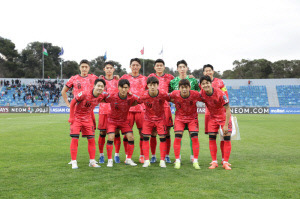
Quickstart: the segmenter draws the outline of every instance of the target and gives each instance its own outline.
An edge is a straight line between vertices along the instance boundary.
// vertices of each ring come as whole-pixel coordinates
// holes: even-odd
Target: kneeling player
[[[166,166],[165,157],[167,148],[166,139],[166,131],[165,116],[164,105],[165,101],[170,101],[170,97],[169,97],[168,93],[161,91],[163,90],[158,90],[159,80],[155,77],[148,77],[147,81],[147,85],[149,90],[144,93],[140,98],[139,103],[144,103],[146,109],[145,110],[144,121],[142,130],[143,138],[143,153],[145,157],[145,161],[142,167],[146,167],[150,166],[149,155],[149,139],[151,135],[153,128],[157,127],[156,128],[158,134],[160,139],[160,167],[165,168]]]
[[[200,145],[198,139],[199,126],[198,123],[198,116],[196,103],[201,100],[199,92],[191,90],[191,86],[189,80],[185,79],[179,80],[179,90],[173,91],[170,95],[171,101],[175,103],[176,111],[175,115],[174,130],[175,134],[174,147],[174,152],[176,160],[174,168],[179,169],[181,164],[180,159],[181,141],[184,130],[187,125],[189,131],[192,142],[192,147],[194,156],[193,163],[193,167],[196,169],[200,169],[198,162],[198,158]]]
[[[208,76],[204,76],[200,78],[200,82],[202,89],[200,92],[201,101],[205,103],[210,113],[208,120],[205,124],[205,130],[206,128],[205,134],[209,134],[209,146],[212,159],[211,165],[208,169],[214,169],[218,167],[217,156],[217,152],[216,137],[218,133],[219,128],[221,127],[223,131],[224,141],[224,156],[223,167],[227,170],[231,170],[230,165],[228,162],[230,156],[231,150],[231,143],[230,138],[231,140],[232,124],[230,118],[230,110],[229,101],[224,92],[218,88],[212,88],[211,78]],[[224,110],[225,107],[226,113]]]
[[[134,150],[134,141],[133,132],[131,127],[127,118],[128,113],[131,106],[137,105],[138,96],[134,95],[129,95],[127,94],[130,88],[130,84],[127,79],[119,80],[118,87],[119,92],[110,94],[104,100],[105,102],[110,103],[111,107],[111,112],[108,116],[107,123],[107,129],[108,139],[106,147],[107,149],[108,162],[107,167],[113,167],[112,153],[113,147],[113,142],[115,137],[115,133],[116,129],[120,129],[123,135],[127,135],[126,136],[128,140],[127,149],[127,156],[125,164],[133,166],[137,166],[131,158]]]
[[[105,85],[105,81],[102,79],[97,79],[94,83],[94,89],[90,90],[83,91],[77,94],[70,104],[70,114],[69,123],[71,123],[70,132],[70,136],[72,137],[71,142],[70,148],[71,154],[71,159],[72,169],[78,169],[76,157],[77,159],[78,141],[81,130],[82,133],[82,137],[87,137],[88,141],[88,149],[90,160],[89,167],[101,167],[97,163],[95,159],[95,155],[96,149],[94,135],[95,137],[95,130],[93,120],[91,114],[93,110],[108,94],[103,92]]]

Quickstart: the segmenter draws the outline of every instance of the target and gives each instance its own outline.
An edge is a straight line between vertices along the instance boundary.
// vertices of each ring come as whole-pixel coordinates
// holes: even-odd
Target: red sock
[[[140,144],[139,142],[140,148],[140,155],[144,155],[143,152],[143,137],[140,137]],[[148,147],[148,154],[149,152],[149,146]],[[149,141],[148,144],[149,145]]]
[[[159,160],[164,160],[166,155],[167,148],[167,144],[165,140],[164,141],[160,141],[160,155],[161,159]]]
[[[217,148],[216,139],[210,139],[209,142],[209,147],[211,155],[213,161],[217,161]]]
[[[178,159],[180,158],[181,142],[181,139],[183,138],[179,137],[175,137],[174,142],[174,150],[175,158]]]
[[[113,144],[113,141],[109,141],[108,139],[106,146],[107,151],[107,155],[108,159],[112,159]]]
[[[115,148],[115,153],[119,153],[120,149],[121,142],[120,135],[116,136],[115,136],[114,142]]]
[[[142,144],[143,150],[142,148],[143,151],[143,155],[144,153],[145,160],[149,160],[149,140],[145,141],[144,139],[143,141],[139,141],[144,143]]]
[[[198,159],[199,152],[200,148],[200,143],[199,145],[198,137],[193,137],[191,138],[192,142],[192,150],[193,148],[194,159]]]
[[[166,136],[166,147],[167,147],[166,151],[166,155],[169,155],[170,151],[171,144],[171,140],[170,136]]]
[[[157,142],[156,136],[151,136],[150,141],[150,146],[152,155],[155,155],[156,154],[156,150]]]
[[[77,156],[78,146],[78,142],[79,138],[74,138],[74,136],[71,140],[70,148],[71,158],[72,160],[76,160]]]
[[[103,153],[104,150],[105,140],[106,135],[101,135],[101,133],[98,140],[98,144],[99,152],[102,153]]]
[[[95,142],[95,138],[87,138],[88,142],[88,150],[90,158],[91,159],[95,159],[96,147]]]
[[[128,154],[127,158],[131,158],[134,150],[134,141],[128,141],[127,149],[128,153]]]
[[[231,141],[229,140],[225,141],[224,142],[224,161],[228,162],[230,156],[231,150]]]
[[[123,143],[126,156],[127,154],[128,156],[127,148],[128,142],[128,140],[125,134],[123,138]]]
[[[220,147],[222,155],[222,161],[224,158],[224,141],[221,141],[220,143]]]

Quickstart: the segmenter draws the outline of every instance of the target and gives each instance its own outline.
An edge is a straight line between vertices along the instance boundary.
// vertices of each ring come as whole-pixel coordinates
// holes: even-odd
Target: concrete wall
[[[298,78],[288,78],[286,79],[250,79],[251,83],[252,86],[260,86],[264,85],[267,87],[279,85],[300,85],[300,79]],[[231,87],[235,89],[238,88],[240,86],[246,86],[248,85],[248,81],[249,79],[223,79],[224,82],[226,86],[233,86]]]

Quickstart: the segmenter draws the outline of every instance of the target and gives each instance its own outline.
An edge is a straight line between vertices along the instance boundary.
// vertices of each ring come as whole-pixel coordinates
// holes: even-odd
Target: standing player
[[[205,130],[206,128],[205,134],[209,134],[209,146],[212,159],[211,165],[208,169],[214,169],[218,167],[217,156],[217,152],[216,137],[218,133],[219,128],[221,127],[223,131],[224,141],[224,156],[223,167],[227,170],[231,170],[230,165],[228,162],[230,156],[231,150],[231,140],[230,142],[231,137],[232,127],[230,119],[230,110],[229,101],[226,95],[223,91],[218,88],[213,88],[211,84],[211,78],[208,76],[204,76],[200,78],[200,82],[202,89],[200,92],[201,101],[205,103],[208,110],[209,110],[210,114],[207,119],[208,119],[205,124]],[[226,111],[225,113],[224,108]]]
[[[99,163],[104,163],[104,155],[103,151],[105,142],[105,138],[107,133],[107,117],[109,113],[110,115],[111,109],[111,105],[107,103],[100,103],[99,111],[99,115],[98,130],[100,130],[100,133],[98,141],[99,153],[100,151]],[[117,78],[113,76],[113,74],[115,70],[114,66],[112,62],[105,62],[104,69],[103,69],[105,72],[105,76],[100,76],[100,78],[104,79],[106,83],[105,91],[109,93],[109,94],[118,93],[118,82]],[[120,146],[121,142],[120,137],[119,130],[116,130],[114,144],[115,142],[115,154],[114,159],[116,163],[120,163],[119,154]]]
[[[106,147],[107,148],[108,162],[107,167],[113,167],[112,153],[113,147],[113,143],[115,136],[116,129],[121,129],[122,134],[126,136],[128,140],[127,149],[127,155],[125,163],[132,166],[137,166],[131,159],[134,149],[134,141],[133,132],[131,127],[127,118],[129,110],[131,106],[137,105],[138,96],[134,95],[129,95],[127,94],[130,88],[130,82],[126,79],[121,79],[118,84],[118,88],[119,92],[110,94],[103,101],[110,103],[111,107],[111,111],[108,116],[107,123],[107,127],[108,139]]]
[[[173,79],[170,83],[170,88],[169,92],[171,92],[174,90],[179,90],[179,82],[181,79],[185,79],[189,80],[191,86],[191,90],[193,90],[200,91],[199,84],[198,86],[198,81],[194,78],[189,77],[187,74],[188,69],[189,69],[186,61],[185,60],[181,60],[177,62],[177,71],[179,72],[179,76]],[[190,159],[192,163],[193,161],[194,156],[193,156],[192,139],[191,141],[190,139],[190,144],[191,154]]]
[[[226,87],[222,79],[215,78],[213,77],[214,71],[214,69],[212,65],[208,64],[203,66],[203,74],[209,76],[211,76],[210,77],[212,81],[212,87],[221,89],[226,94],[227,98],[228,99],[229,99],[228,92]],[[221,140],[220,145],[222,157],[222,163],[223,165],[224,155],[224,142],[225,141]],[[208,109],[206,109],[205,112],[205,128],[208,126],[206,125],[208,121],[209,114],[210,114]],[[205,132],[207,132],[207,129],[205,129]],[[200,83],[199,86],[200,88]]]
[[[156,72],[149,75],[148,77],[154,76],[155,77],[159,80],[159,85],[158,89],[161,91],[168,93],[170,85],[170,81],[174,79],[172,75],[164,73],[165,68],[165,64],[163,60],[158,58],[155,62],[155,64],[154,68]],[[169,156],[171,145],[170,133],[170,129],[173,125],[172,115],[169,103],[165,102],[164,106],[166,121],[167,131],[166,138],[167,148],[166,155],[165,159],[166,163],[171,163]],[[155,152],[156,154],[157,138],[156,140],[157,131],[153,131],[151,135],[150,141],[150,145],[152,156],[150,162],[151,163],[155,163],[156,161],[156,157]]]
[[[158,134],[160,139],[160,167],[165,168],[166,166],[165,160],[166,146],[166,131],[165,116],[164,105],[165,101],[170,101],[170,97],[169,97],[168,93],[158,90],[159,80],[155,77],[148,77],[147,81],[147,85],[149,90],[145,92],[140,98],[139,103],[144,103],[146,109],[145,114],[142,131],[143,135],[143,153],[145,157],[145,161],[142,167],[146,167],[150,166],[149,155],[149,139],[154,128],[156,128]]]
[[[128,79],[130,83],[130,92],[135,95],[140,96],[145,92],[147,85],[147,77],[140,74],[139,75],[139,71],[141,68],[141,63],[139,59],[138,58],[134,58],[130,60],[130,66],[132,73],[131,75],[127,74],[123,75],[120,79]],[[142,143],[143,137],[141,133],[142,127],[143,127],[144,113],[144,108],[142,104],[138,105],[130,108],[128,116],[128,118],[131,128],[133,128],[134,122],[136,123],[138,130],[139,128],[140,140],[140,156],[139,161],[144,164],[144,157],[142,149]],[[126,155],[128,155],[127,150],[126,152],[127,148],[128,141],[126,137],[124,135],[123,142]]]
[[[174,130],[175,134],[174,147],[174,151],[176,160],[174,168],[179,169],[181,165],[180,159],[181,141],[183,133],[185,128],[188,127],[189,133],[192,141],[192,145],[194,157],[193,162],[193,167],[196,169],[200,169],[198,162],[198,158],[200,145],[198,139],[199,128],[198,121],[198,116],[196,103],[201,100],[199,92],[191,90],[189,89],[191,88],[189,80],[185,79],[181,79],[179,83],[179,90],[176,90],[171,93],[170,96],[172,100],[171,101],[175,103],[176,111],[175,115]]]
[[[61,92],[63,98],[67,106],[70,107],[70,104],[68,100],[67,93],[70,88],[73,88],[73,92],[74,96],[76,96],[82,91],[89,90],[93,88],[94,82],[99,77],[93,74],[88,74],[90,68],[88,60],[84,59],[80,61],[79,68],[81,73],[77,75],[71,77],[63,88]],[[96,128],[96,126],[95,117],[93,112],[91,112],[91,116],[92,116],[95,128]],[[71,164],[71,162],[68,163]]]
[[[83,137],[87,137],[88,143],[88,149],[90,160],[89,167],[101,167],[97,163],[95,158],[96,149],[94,135],[95,137],[95,130],[91,114],[93,110],[104,98],[108,96],[108,94],[103,92],[105,85],[105,81],[102,79],[97,79],[94,83],[94,88],[83,91],[77,94],[71,102],[70,109],[70,114],[69,123],[71,123],[70,131],[71,141],[70,149],[71,155],[71,159],[72,169],[78,169],[77,162],[78,141],[79,137],[81,131]]]

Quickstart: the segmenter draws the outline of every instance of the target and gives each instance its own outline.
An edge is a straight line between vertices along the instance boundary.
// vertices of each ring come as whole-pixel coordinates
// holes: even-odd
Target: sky
[[[300,51],[300,0],[294,0],[221,0],[210,1],[194,0],[177,1],[157,0],[148,1],[138,0],[116,0],[104,1],[100,0],[72,1],[53,0],[49,1],[25,0],[14,0],[8,1],[2,0],[0,4],[2,8],[0,14],[0,36],[11,40],[16,45],[16,49],[20,52],[30,43],[35,41],[52,43],[52,45],[63,47],[65,52],[63,56],[64,60],[73,60],[78,62],[82,59],[92,60],[99,56],[103,56],[107,51],[107,58],[118,62],[130,73],[129,64],[131,58],[144,58],[139,51],[144,47],[145,51],[144,59],[154,59],[163,58],[166,66],[175,69],[177,61],[184,59],[191,70],[202,68],[206,64],[212,64],[216,71],[232,70],[234,60],[248,59],[250,60],[263,58],[273,62],[284,59],[290,60],[299,59]],[[163,47],[163,55],[159,54]]]

